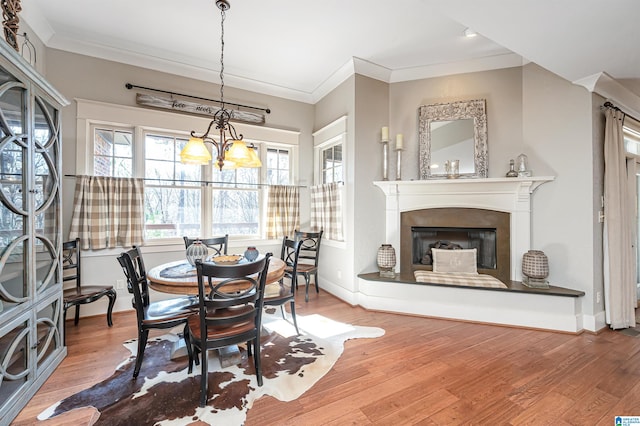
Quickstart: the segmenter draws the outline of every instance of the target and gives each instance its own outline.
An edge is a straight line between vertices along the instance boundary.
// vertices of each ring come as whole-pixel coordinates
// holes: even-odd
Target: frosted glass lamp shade
[[[204,143],[204,139],[191,137],[187,143],[184,147],[180,154],[182,163],[185,164],[206,165],[210,162],[212,158],[210,153]]]

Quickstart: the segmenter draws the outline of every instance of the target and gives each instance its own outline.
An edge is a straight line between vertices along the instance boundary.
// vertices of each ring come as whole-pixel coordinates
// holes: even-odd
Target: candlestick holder
[[[396,180],[401,180],[401,161],[403,148],[396,148],[396,157],[397,155],[396,162]]]
[[[382,169],[383,175],[382,179],[385,181],[389,180],[388,179],[388,175],[389,155],[389,139],[382,139],[380,143],[382,144],[383,148],[383,160]]]

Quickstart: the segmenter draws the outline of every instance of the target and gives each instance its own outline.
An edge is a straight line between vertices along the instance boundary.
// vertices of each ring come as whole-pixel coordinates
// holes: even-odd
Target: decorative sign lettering
[[[169,110],[190,114],[212,117],[220,108],[215,106],[197,103],[179,99],[169,98],[145,94],[136,93],[136,103],[143,106]],[[265,119],[263,114],[236,110],[229,110],[231,114],[231,119],[235,121],[244,122],[254,124],[265,124]]]

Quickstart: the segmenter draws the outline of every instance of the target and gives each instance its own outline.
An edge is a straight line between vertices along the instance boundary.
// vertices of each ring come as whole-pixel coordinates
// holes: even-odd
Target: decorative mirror
[[[420,179],[455,177],[488,177],[487,136],[487,123],[484,99],[419,106],[419,113]],[[445,166],[451,164],[456,161],[460,171],[454,175],[446,171]]]

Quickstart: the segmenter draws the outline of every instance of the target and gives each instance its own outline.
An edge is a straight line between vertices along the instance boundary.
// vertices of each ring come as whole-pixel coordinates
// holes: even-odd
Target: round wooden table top
[[[187,295],[197,295],[198,291],[197,274],[195,266],[190,265],[186,259],[162,264],[151,269],[147,273],[150,288],[163,293]],[[281,259],[271,256],[266,281],[267,285],[278,281],[284,276],[285,264]]]

